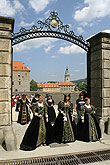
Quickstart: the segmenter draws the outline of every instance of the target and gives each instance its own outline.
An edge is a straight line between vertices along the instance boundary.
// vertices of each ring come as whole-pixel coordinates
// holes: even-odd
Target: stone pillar
[[[91,62],[91,56],[90,49],[87,53],[87,96],[90,97],[91,97],[91,73],[90,75],[91,71],[91,64],[90,66]]]
[[[90,81],[91,101],[93,105],[94,103],[97,108],[97,116],[100,121],[100,124],[102,132],[102,136],[103,138],[104,130],[104,124],[110,117],[110,34],[102,32],[94,36],[87,40],[90,44],[90,71],[91,69],[90,76]]]
[[[6,145],[7,150],[15,150],[16,148],[14,140],[14,137],[15,139],[11,125],[11,88],[12,70],[12,53],[11,38],[11,34],[13,30],[14,23],[14,19],[12,18],[4,17],[0,16],[0,143],[1,145],[4,140]],[[7,135],[7,131],[9,135],[8,137]],[[13,142],[13,146],[12,144]]]
[[[110,117],[108,120],[108,135],[110,135]]]

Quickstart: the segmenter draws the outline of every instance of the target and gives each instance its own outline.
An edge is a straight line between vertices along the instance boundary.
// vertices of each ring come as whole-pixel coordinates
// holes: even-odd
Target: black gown
[[[23,125],[28,123],[30,120],[29,112],[28,107],[29,102],[28,99],[23,99],[25,100],[21,99],[20,98],[18,105],[19,103],[18,108],[19,109],[21,110],[19,110],[18,121],[17,122]]]
[[[55,142],[55,129],[54,125],[56,118],[56,114],[53,106],[54,104],[54,100],[48,101],[50,100],[47,100],[48,112],[48,123],[46,123],[46,144],[49,145],[51,143]]]
[[[70,142],[75,141],[74,129],[73,128],[74,126],[73,125],[74,121],[73,123],[71,119],[72,118],[73,112],[73,105],[70,101],[70,103],[67,107],[67,104],[66,106],[64,102],[59,102],[58,106],[59,114],[56,119],[55,124],[55,138],[57,143],[62,143],[60,142],[66,143]],[[66,113],[66,121],[64,118],[63,113],[62,115],[63,112]]]
[[[96,141],[100,139],[101,137],[101,131],[97,121],[94,114],[95,111],[93,110],[95,110],[93,106],[91,105],[88,109],[88,107],[84,105],[83,107],[82,105],[81,112],[81,118],[77,126],[77,140],[88,142],[91,141]],[[84,119],[84,123],[82,123],[82,119]]]
[[[78,121],[77,121],[78,123],[81,118],[81,106],[85,104],[85,101],[79,98],[79,99],[76,100],[76,106],[77,104],[76,108],[78,116]]]
[[[45,122],[45,118],[48,118],[47,106],[44,102],[43,105],[43,107],[39,107],[38,105],[38,101],[32,108],[33,112],[33,118],[28,128],[27,129],[22,141],[20,145],[20,149],[23,150],[28,151],[36,149],[36,147],[42,144],[46,143],[46,133]],[[37,116],[35,115],[37,114],[42,114],[42,118],[40,118]]]
[[[54,124],[56,119],[56,116],[55,111],[53,106],[54,104],[54,100],[51,101],[51,103],[48,99],[47,101],[48,107],[48,119],[51,124]]]

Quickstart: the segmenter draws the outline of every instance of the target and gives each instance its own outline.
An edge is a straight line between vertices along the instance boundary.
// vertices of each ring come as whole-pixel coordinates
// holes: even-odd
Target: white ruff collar
[[[91,108],[91,105],[90,104],[88,105],[85,104],[85,105],[87,108]]]
[[[38,102],[38,106],[41,107],[43,107],[43,102],[41,103]]]

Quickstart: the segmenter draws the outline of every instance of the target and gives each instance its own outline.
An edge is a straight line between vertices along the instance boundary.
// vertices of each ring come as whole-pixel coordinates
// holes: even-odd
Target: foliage
[[[87,78],[86,78],[82,81],[77,81],[77,85],[75,89],[76,91],[78,89],[80,91],[85,90],[83,91],[87,91]]]
[[[46,83],[59,83],[56,81],[49,81]]]
[[[36,81],[32,80],[31,79],[30,86],[30,91],[37,91],[38,88],[37,85]]]

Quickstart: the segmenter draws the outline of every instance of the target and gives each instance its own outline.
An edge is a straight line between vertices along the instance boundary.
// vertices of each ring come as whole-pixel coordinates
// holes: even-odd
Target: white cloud
[[[85,51],[81,48],[79,46],[72,44],[74,45],[70,46],[60,47],[60,48],[58,52],[64,54],[72,54],[85,53]]]
[[[48,38],[40,38],[38,39],[33,39],[26,41],[14,46],[14,51],[16,52],[27,51],[33,48],[39,48],[43,46],[49,46],[58,39]]]
[[[45,53],[48,53],[54,46],[55,45],[51,45],[46,48],[44,48]]]
[[[14,0],[14,2],[13,2],[15,10],[19,10],[24,9],[24,6],[18,1],[20,0]]]
[[[13,16],[19,12],[19,13],[24,10],[24,6],[18,1],[20,0],[14,0],[13,3],[9,0],[0,0],[0,15],[7,16]]]
[[[82,27],[78,27],[77,29],[78,33],[82,34],[83,32],[84,34],[84,31]]]
[[[59,45],[63,46],[67,45],[67,42],[61,42],[61,44]]]
[[[57,57],[55,56],[51,56],[51,58],[55,59]]]
[[[84,0],[85,7],[81,8],[83,9],[77,10],[76,11],[74,17],[75,20],[81,23],[85,26],[94,19],[96,18],[100,18],[104,17],[108,15],[110,15],[110,0],[99,0],[101,1],[97,0]]]
[[[46,18],[50,15],[50,10],[47,10],[44,14]]]
[[[19,25],[20,26],[24,27],[29,26],[30,26],[34,25],[34,21],[31,23],[27,23],[23,21],[21,21]]]
[[[36,11],[34,12],[38,13],[46,8],[47,6],[50,2],[51,1],[53,0],[29,0],[29,5],[31,5],[31,7]]]

